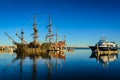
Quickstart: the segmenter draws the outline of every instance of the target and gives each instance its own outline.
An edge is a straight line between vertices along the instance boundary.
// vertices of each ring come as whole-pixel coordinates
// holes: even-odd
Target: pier
[[[110,54],[108,55],[113,54],[118,54],[119,53],[118,49],[117,51],[99,51],[98,50],[97,55],[105,55]]]

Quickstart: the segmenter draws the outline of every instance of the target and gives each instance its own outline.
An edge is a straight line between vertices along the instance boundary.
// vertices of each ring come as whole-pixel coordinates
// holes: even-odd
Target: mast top
[[[37,25],[36,20],[36,16],[34,16],[34,22],[33,26],[36,27]]]

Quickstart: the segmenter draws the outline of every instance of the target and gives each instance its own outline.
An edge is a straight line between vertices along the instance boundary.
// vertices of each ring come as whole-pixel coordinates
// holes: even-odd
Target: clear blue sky
[[[66,35],[67,44],[73,46],[85,46],[94,45],[99,39],[104,34],[109,41],[113,41],[120,45],[120,1],[118,0],[0,0],[0,45],[12,45],[12,43],[4,33],[5,32],[6,32],[17,41],[20,42],[20,41],[15,34],[17,31],[20,35],[21,28],[23,28],[25,32],[25,40],[29,42],[32,41],[32,37],[31,35],[33,32],[33,25],[32,27],[33,21],[33,16],[36,15],[37,17],[38,26],[37,26],[39,30],[39,40],[40,42],[44,42],[45,38],[44,37],[47,33],[47,29],[46,27],[48,23],[48,16],[51,15],[52,19],[54,34],[57,27],[60,38],[59,36],[60,41],[62,38],[63,40],[63,36]]]

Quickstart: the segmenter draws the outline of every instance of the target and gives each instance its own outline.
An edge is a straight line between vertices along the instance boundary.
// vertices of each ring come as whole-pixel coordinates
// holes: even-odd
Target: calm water
[[[120,76],[119,78],[120,72],[120,55],[119,55],[101,56],[99,58],[91,57],[91,53],[90,49],[78,49],[73,52],[55,53],[52,52],[38,55],[31,55],[27,56],[25,55],[18,55],[15,53],[0,53],[0,80],[120,80]]]

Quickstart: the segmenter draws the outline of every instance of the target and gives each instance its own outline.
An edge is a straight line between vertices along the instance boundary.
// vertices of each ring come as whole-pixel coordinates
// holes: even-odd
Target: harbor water
[[[76,50],[69,52],[53,52],[37,55],[28,55],[30,56],[23,55],[19,55],[16,53],[0,52],[0,80],[120,80],[119,73],[120,75],[120,54],[104,55],[105,56],[94,57],[90,55],[92,54],[90,49],[76,49]]]

